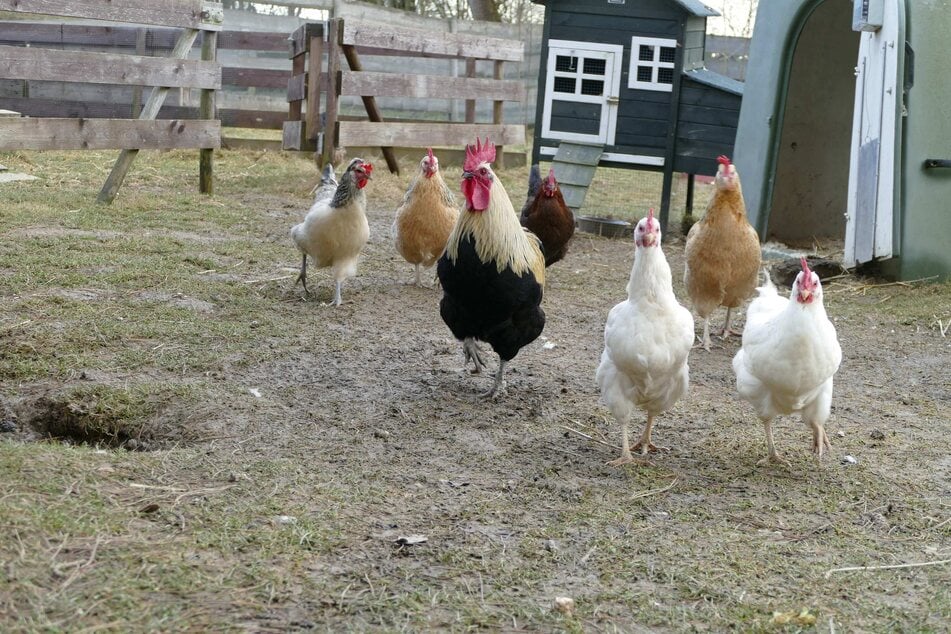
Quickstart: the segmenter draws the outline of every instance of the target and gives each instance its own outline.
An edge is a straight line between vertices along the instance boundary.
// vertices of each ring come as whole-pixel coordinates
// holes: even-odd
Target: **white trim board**
[[[664,158],[660,157],[644,155],[637,155],[609,152],[602,153],[601,161],[606,161],[636,165],[646,165],[660,167],[664,166]],[[542,156],[553,156],[557,153],[557,148],[546,146],[539,146],[539,154]]]

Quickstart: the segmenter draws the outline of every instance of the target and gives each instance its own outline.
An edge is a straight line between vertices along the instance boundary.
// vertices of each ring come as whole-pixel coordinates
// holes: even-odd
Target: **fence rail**
[[[199,189],[209,194],[212,189],[212,151],[220,145],[220,124],[215,115],[215,92],[221,85],[221,66],[216,62],[217,36],[223,14],[221,4],[202,0],[163,0],[147,4],[134,0],[0,0],[0,10],[178,27],[180,31],[168,57],[156,58],[135,54],[126,55],[97,51],[67,51],[44,47],[0,45],[0,79],[136,86],[138,100],[141,104],[141,86],[153,86],[136,119],[112,117],[107,118],[61,117],[4,118],[0,125],[0,150],[17,149],[49,150],[54,149],[122,149],[121,153],[99,195],[100,202],[112,202],[139,149],[199,148]],[[199,118],[193,121],[156,119],[171,88],[200,90]],[[201,60],[185,59],[201,33]],[[30,95],[23,95],[27,112],[33,115]],[[142,39],[136,34],[137,47]]]

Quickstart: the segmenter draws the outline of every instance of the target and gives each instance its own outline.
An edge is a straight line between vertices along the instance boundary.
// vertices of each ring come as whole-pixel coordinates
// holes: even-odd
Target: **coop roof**
[[[684,76],[705,85],[707,85],[736,95],[743,96],[744,83],[704,68],[694,70],[684,71]]]
[[[718,16],[721,14],[707,6],[698,0],[671,0],[691,14],[698,17],[709,17]],[[549,0],[532,0],[533,3],[543,5],[548,4]]]

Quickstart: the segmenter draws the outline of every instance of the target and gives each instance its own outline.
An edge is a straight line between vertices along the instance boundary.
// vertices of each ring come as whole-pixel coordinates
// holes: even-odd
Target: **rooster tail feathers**
[[[767,269],[763,267],[764,284],[756,289],[759,293],[759,297],[769,296],[770,295],[774,296],[778,295],[777,289],[772,280]]]
[[[539,190],[541,183],[540,169],[538,163],[531,165],[528,184],[528,198],[533,199]]]
[[[323,169],[321,173],[321,178],[320,185],[332,185],[336,186],[338,184],[336,178],[334,168],[332,163],[328,163]]]

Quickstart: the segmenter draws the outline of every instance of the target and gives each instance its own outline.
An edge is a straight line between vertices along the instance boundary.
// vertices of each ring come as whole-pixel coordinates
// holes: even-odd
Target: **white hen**
[[[363,189],[371,177],[372,165],[358,158],[353,158],[330,196],[333,179],[332,170],[325,174],[321,186],[315,190],[315,201],[302,223],[295,225],[289,233],[302,254],[301,271],[296,281],[301,281],[307,293],[306,279],[307,257],[311,256],[317,268],[332,267],[335,286],[333,305],[338,306],[342,303],[341,296],[342,281],[355,274],[359,255],[369,236],[369,227],[366,215],[366,197]]]
[[[634,461],[628,439],[628,426],[635,407],[647,412],[647,422],[641,438],[634,448],[643,454],[665,448],[652,445],[651,436],[654,417],[670,408],[688,390],[688,357],[694,337],[694,320],[689,310],[679,304],[673,293],[671,271],[660,245],[661,237],[660,227],[651,210],[647,217],[640,220],[635,229],[635,257],[627,289],[629,298],[611,308],[605,328],[605,346],[596,375],[603,400],[622,428],[622,456],[608,464],[617,466]]]
[[[740,397],[751,403],[765,426],[769,455],[759,463],[775,462],[790,464],[780,457],[775,448],[771,423],[776,416],[798,413],[813,432],[813,450],[820,459],[830,443],[823,427],[830,414],[834,375],[841,361],[841,351],[834,326],[829,320],[824,309],[822,288],[818,277],[803,258],[801,262],[802,270],[797,276],[789,299],[781,297],[768,277],[765,285],[758,288],[759,296],[750,303],[742,339],[742,346],[732,361]]]

